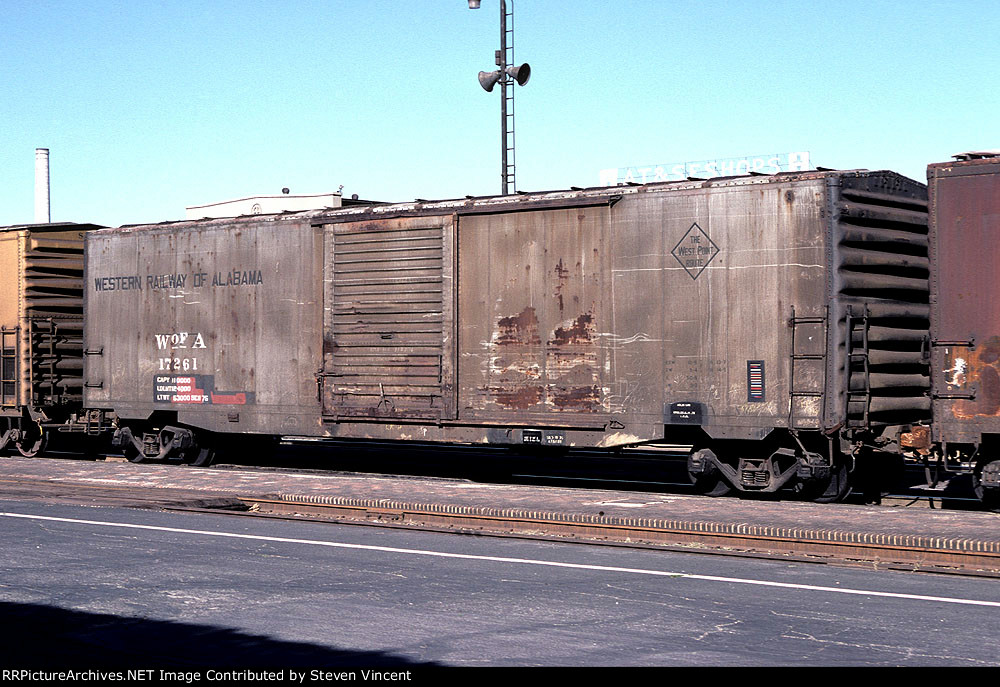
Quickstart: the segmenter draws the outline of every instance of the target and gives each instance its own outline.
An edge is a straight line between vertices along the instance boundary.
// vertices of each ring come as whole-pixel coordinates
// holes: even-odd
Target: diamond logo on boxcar
[[[695,222],[677,244],[671,252],[681,265],[693,279],[697,279],[708,265],[721,250],[711,239],[708,234]]]

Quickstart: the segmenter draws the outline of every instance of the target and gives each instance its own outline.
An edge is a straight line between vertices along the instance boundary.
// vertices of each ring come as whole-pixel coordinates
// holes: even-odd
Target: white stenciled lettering
[[[158,358],[158,371],[188,371],[195,372],[199,370],[198,358],[181,358]]]
[[[154,334],[154,339],[158,350],[167,350],[191,348],[198,348],[203,349],[207,348],[204,335],[199,332],[178,332],[174,333]]]

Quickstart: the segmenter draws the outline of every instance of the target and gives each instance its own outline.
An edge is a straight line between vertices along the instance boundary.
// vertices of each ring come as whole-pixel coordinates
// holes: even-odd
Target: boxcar
[[[994,508],[1000,505],[1000,324],[1000,277],[997,272],[1000,256],[1000,156],[979,157],[984,154],[959,155],[970,159],[929,165],[931,288],[931,374],[934,417],[932,436],[915,433],[909,447],[931,459],[941,478],[956,472],[971,474],[977,495]]]
[[[94,225],[66,223],[0,227],[0,451],[15,447],[24,456],[33,456],[42,450],[52,429],[65,427],[69,419],[80,420],[83,378],[83,266],[84,233],[99,228]]]
[[[209,461],[213,451],[255,434],[486,443],[554,450],[570,446],[619,447],[660,441],[690,445],[689,473],[702,492],[772,491],[795,483],[820,500],[843,497],[861,445],[878,447],[898,425],[928,418],[928,283],[926,186],[893,173],[820,171],[379,206],[105,229],[87,235],[86,337],[88,356],[86,406],[114,410],[120,419],[116,440],[133,460],[174,455],[197,462]]]

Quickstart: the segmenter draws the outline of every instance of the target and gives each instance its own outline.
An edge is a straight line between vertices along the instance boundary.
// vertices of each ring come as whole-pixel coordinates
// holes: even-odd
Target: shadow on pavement
[[[421,662],[383,652],[340,649],[308,643],[286,641],[221,627],[86,612],[26,603],[0,602],[0,613],[5,629],[5,638],[0,644],[0,664],[5,668],[71,668],[75,670],[98,668],[266,668],[333,667],[428,667],[440,664]]]

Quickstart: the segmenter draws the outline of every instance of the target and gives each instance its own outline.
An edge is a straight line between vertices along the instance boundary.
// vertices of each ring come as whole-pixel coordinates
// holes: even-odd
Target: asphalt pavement
[[[237,667],[375,666],[419,670],[439,666],[993,666],[1000,663],[987,637],[1000,635],[1000,589],[993,580],[912,574],[560,543],[488,538],[319,523],[30,502],[0,498],[0,608],[10,630],[0,648],[1,666],[174,668],[199,671]]]

